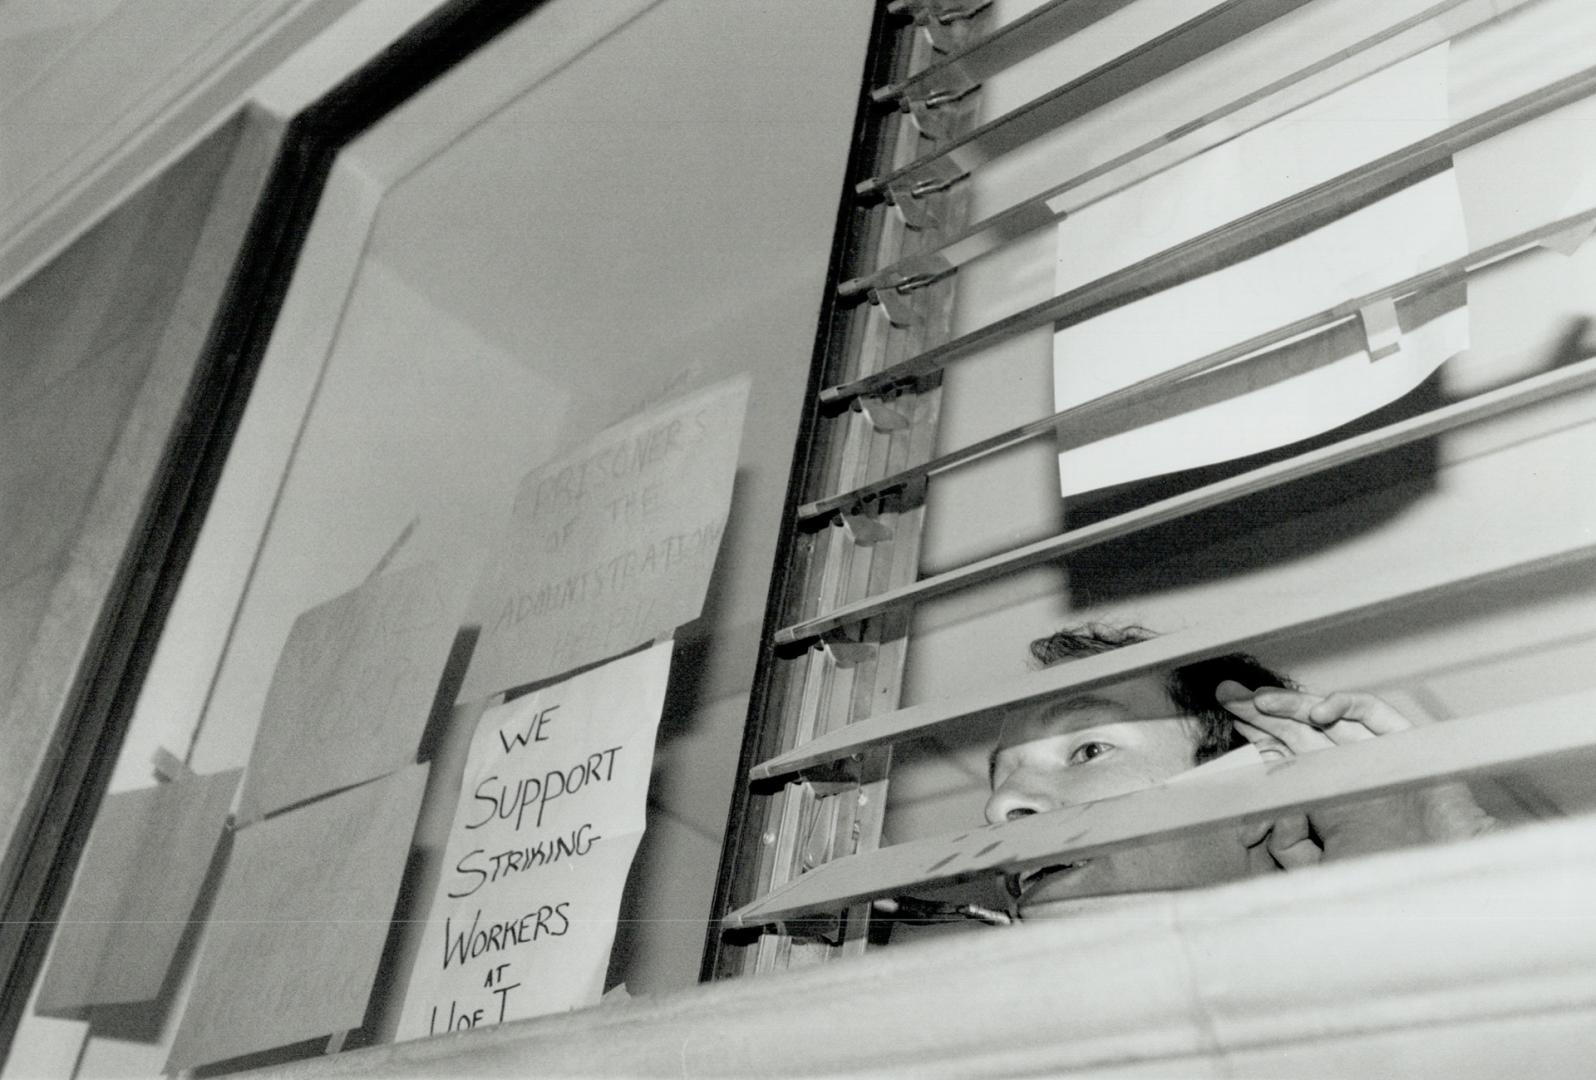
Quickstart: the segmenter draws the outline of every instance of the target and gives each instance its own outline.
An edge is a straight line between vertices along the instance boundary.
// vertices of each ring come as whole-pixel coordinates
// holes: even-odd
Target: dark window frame
[[[296,116],[286,127],[195,369],[194,376],[141,517],[142,528],[130,538],[101,618],[62,711],[59,740],[63,746],[47,789],[24,819],[35,824],[28,835],[10,838],[17,851],[16,871],[0,884],[0,1048],[9,1049],[20,1024],[88,834],[106,792],[136,702],[213,497],[333,165],[346,145],[540,6],[545,0],[450,0]]]

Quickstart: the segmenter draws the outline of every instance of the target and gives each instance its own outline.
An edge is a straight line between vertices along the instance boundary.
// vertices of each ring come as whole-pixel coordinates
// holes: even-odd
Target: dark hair
[[[1267,686],[1295,688],[1295,684],[1264,666],[1255,657],[1238,651],[1174,668],[1167,677],[1166,690],[1179,711],[1194,720],[1194,764],[1200,764],[1245,744],[1247,740],[1236,731],[1232,715],[1217,701],[1215,690],[1222,681],[1233,680],[1252,690]],[[1100,623],[1089,623],[1034,640],[1029,647],[1033,657],[1046,666],[1150,640],[1157,634],[1139,625],[1116,626]]]

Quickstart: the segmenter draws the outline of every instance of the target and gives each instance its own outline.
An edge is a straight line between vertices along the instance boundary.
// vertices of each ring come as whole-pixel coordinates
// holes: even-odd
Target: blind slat
[[[923,97],[949,82],[967,79],[977,83],[1031,56],[1130,4],[1136,0],[1050,0],[1036,8],[993,30],[979,40],[896,83],[873,89],[872,98],[877,101]]]
[[[1407,607],[1511,577],[1531,574],[1596,555],[1596,543],[1558,549],[1541,557],[1491,569],[1473,575],[1391,591],[1361,591],[1350,585],[1338,592],[1339,603],[1260,613],[1236,613],[1212,628],[1168,634],[1149,641],[1026,674],[1001,684],[859,720],[757,765],[750,770],[750,780],[761,781],[793,776],[802,770],[840,760],[866,748],[900,741],[969,717],[1037,702],[1067,692],[1085,692],[1140,675],[1231,652],[1287,633],[1314,630]],[[1588,381],[1596,371],[1596,360],[1580,364]]]
[[[1439,4],[1338,51],[1116,157],[1063,180],[1044,191],[966,228],[932,251],[917,253],[838,286],[842,295],[895,285],[925,275],[937,275],[967,264],[1036,229],[1052,226],[1090,205],[1377,72],[1501,16],[1494,0],[1446,0]]]
[[[939,177],[944,171],[969,167],[965,163],[988,160],[1010,151],[1125,94],[1131,87],[1144,85],[1217,48],[1310,2],[1306,0],[1229,0],[1077,78],[892,171],[860,182],[858,192],[865,195],[885,190],[890,185]]]
[[[1366,307],[1384,300],[1399,302],[1448,287],[1474,273],[1538,249],[1542,242],[1581,224],[1596,221],[1596,208],[1532,229],[1375,292],[1356,297],[1306,317],[1193,360],[1043,418],[1009,429],[874,481],[800,506],[796,514],[801,522],[815,521],[855,507],[867,500],[905,487],[922,477],[936,476],[1004,449],[1059,430],[1072,423],[1092,420],[1129,406],[1155,400],[1162,392],[1183,380],[1309,334],[1322,333],[1354,318]]]
[[[732,928],[762,926],[788,919],[837,911],[855,902],[915,889],[956,883],[992,873],[1032,869],[1059,862],[1086,860],[1132,843],[1166,839],[1236,822],[1266,819],[1306,807],[1354,800],[1440,781],[1560,759],[1564,765],[1596,765],[1595,695],[1589,691],[1421,727],[1290,759],[1288,767],[1275,763],[1238,767],[1185,783],[1150,788],[1100,802],[1064,808],[958,834],[908,842],[831,862],[726,917],[723,924]]]
[[[794,644],[890,611],[991,580],[1255,493],[1313,475],[1472,423],[1596,384],[1596,359],[1586,359],[1342,441],[1153,503],[1139,509],[983,559],[960,568],[845,605],[777,631],[778,644]]]
[[[821,392],[822,403],[833,405],[903,384],[1019,334],[1051,324],[1070,325],[1243,259],[1262,249],[1333,221],[1361,206],[1447,166],[1453,154],[1596,92],[1596,67],[1589,67],[1539,90],[1521,96],[1454,125],[1433,136],[1093,281],[1003,318],[853,382],[828,387]]]

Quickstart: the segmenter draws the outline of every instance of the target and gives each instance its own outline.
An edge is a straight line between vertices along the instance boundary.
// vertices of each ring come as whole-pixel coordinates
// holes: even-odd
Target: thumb
[[[1301,813],[1278,819],[1273,825],[1267,846],[1269,853],[1282,868],[1289,870],[1297,867],[1317,864],[1322,858],[1322,851],[1311,839],[1308,818]]]

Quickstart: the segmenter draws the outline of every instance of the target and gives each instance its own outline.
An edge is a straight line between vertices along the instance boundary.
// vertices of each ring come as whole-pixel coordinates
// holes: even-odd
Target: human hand
[[[1236,718],[1238,731],[1258,748],[1265,761],[1286,758],[1411,728],[1414,724],[1391,704],[1368,693],[1338,692],[1325,697],[1269,686],[1252,691],[1229,679],[1216,688],[1216,698]],[[1474,801],[1465,784],[1452,782],[1338,806],[1311,809],[1307,816],[1327,859],[1345,858],[1418,844],[1463,839],[1489,830],[1496,824]]]

